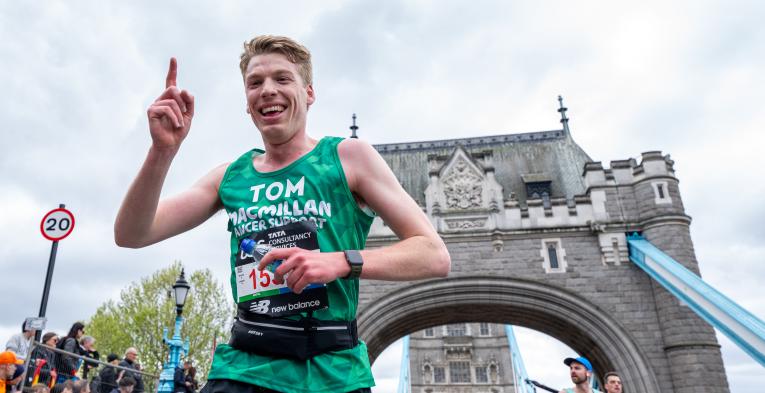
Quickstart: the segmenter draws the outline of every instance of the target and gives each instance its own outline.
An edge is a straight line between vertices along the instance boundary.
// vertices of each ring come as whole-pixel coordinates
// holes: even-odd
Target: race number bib
[[[292,315],[302,312],[326,308],[328,307],[327,289],[325,284],[311,284],[305,288],[301,294],[297,294],[287,287],[286,280],[281,284],[274,283],[274,273],[276,262],[270,264],[266,269],[259,271],[257,267],[260,261],[270,248],[287,248],[296,247],[312,251],[319,252],[316,225],[309,221],[299,221],[284,226],[276,227],[260,232],[250,237],[255,243],[255,247],[249,253],[240,248],[236,261],[235,271],[237,290],[237,303],[240,308],[249,312],[274,317]]]

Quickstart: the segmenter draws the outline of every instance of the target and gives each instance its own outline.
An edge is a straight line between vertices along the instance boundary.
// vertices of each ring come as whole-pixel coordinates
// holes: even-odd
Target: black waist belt
[[[358,338],[356,320],[348,322],[344,321],[324,321],[309,317],[304,317],[298,320],[279,318],[265,317],[240,310],[233,325],[231,339],[229,344],[236,349],[261,355],[268,356],[305,360],[326,352],[336,351],[353,348],[358,344]]]

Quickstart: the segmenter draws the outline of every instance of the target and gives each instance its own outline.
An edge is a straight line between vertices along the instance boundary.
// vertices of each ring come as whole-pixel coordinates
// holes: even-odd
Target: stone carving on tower
[[[463,147],[458,145],[449,156],[433,155],[428,156],[429,178],[429,183],[425,191],[425,199],[427,212],[435,221],[440,231],[459,231],[481,229],[490,229],[495,227],[496,220],[493,216],[498,212],[502,199],[502,188],[494,178],[493,155],[492,150],[486,150],[476,153],[468,153]]]
[[[443,184],[447,208],[452,209],[465,209],[481,207],[482,199],[482,178],[481,174],[477,173],[476,168],[468,163],[467,159],[459,156],[444,177]]]

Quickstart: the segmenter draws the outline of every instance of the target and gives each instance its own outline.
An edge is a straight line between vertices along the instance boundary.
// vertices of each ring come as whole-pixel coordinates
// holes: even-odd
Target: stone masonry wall
[[[700,392],[725,393],[729,391],[718,344],[713,329],[632,263],[612,255],[608,259],[604,254],[612,247],[603,244],[604,233],[609,242],[626,232],[641,231],[648,240],[694,272],[700,272],[689,231],[690,218],[685,214],[672,160],[658,152],[643,153],[641,163],[631,159],[615,162],[612,169],[605,169],[598,163],[587,163],[583,176],[586,192],[578,198],[576,210],[529,211],[530,218],[523,217],[514,203],[506,201],[499,206],[493,217],[512,217],[504,220],[498,219],[474,228],[455,229],[441,233],[453,258],[450,277],[495,277],[531,281],[562,290],[588,303],[612,318],[614,331],[626,331],[648,364],[651,373],[661,392],[691,393]],[[567,316],[536,317],[532,314],[503,314],[499,319],[488,313],[480,314],[470,313],[471,317],[484,315],[486,322],[497,322],[530,327],[555,337],[584,355],[592,352],[601,375],[624,359],[603,359],[602,343],[586,341],[586,333],[569,324],[561,323]],[[359,313],[367,307],[418,283],[397,283],[361,280]],[[544,241],[559,242],[559,263],[566,268],[556,273],[546,269]],[[370,247],[382,246],[396,241],[379,222],[368,243]],[[433,316],[433,324],[461,321],[460,314],[469,311],[453,308]],[[441,212],[426,211],[435,224]],[[629,391],[636,381],[625,380],[625,391]],[[664,198],[659,198],[656,187],[661,182]],[[653,391],[647,383],[642,391]],[[559,221],[559,226],[549,225]]]

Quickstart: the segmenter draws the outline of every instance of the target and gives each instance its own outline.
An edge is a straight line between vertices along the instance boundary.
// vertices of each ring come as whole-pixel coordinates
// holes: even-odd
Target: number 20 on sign
[[[68,210],[64,208],[60,208],[49,211],[43,218],[40,225],[40,230],[45,238],[52,241],[58,241],[63,239],[71,233],[75,224],[75,220],[73,214]]]

